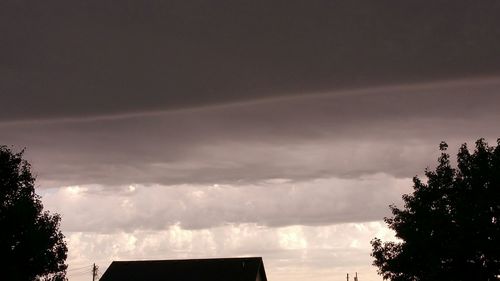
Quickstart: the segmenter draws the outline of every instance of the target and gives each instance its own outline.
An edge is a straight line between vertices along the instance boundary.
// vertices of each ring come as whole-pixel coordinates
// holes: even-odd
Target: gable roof
[[[258,257],[250,257],[248,258],[230,258],[208,259],[172,260],[156,260],[134,261],[113,261],[99,281],[256,281],[258,274],[261,281],[267,281],[262,258]]]

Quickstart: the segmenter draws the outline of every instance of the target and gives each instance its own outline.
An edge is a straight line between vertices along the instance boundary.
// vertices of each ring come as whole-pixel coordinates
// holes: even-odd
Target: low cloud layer
[[[235,225],[249,223],[269,227],[293,225],[326,225],[339,223],[372,221],[379,220],[388,215],[388,204],[399,203],[401,194],[406,193],[411,189],[411,179],[396,179],[383,174],[356,179],[347,179],[329,178],[297,183],[276,179],[252,185],[230,185],[194,186],[189,185],[171,186],[142,186],[130,185],[109,193],[97,186],[75,186],[44,191],[44,201],[56,212],[65,214],[64,230],[73,232],[86,231],[107,233],[121,231],[131,232],[137,230],[162,230],[176,224],[185,229],[202,229],[228,225]]]
[[[500,95],[496,90],[500,85],[499,80],[490,79],[346,92],[246,103],[226,106],[179,111],[93,119],[29,122],[7,122],[0,125],[2,132],[0,142],[28,148],[27,157],[33,162],[41,187],[93,184],[116,186],[132,184],[159,184],[166,185],[190,183],[196,184],[253,183],[274,178],[282,178],[297,181],[328,177],[354,178],[364,175],[384,173],[403,178],[412,177],[435,162],[437,144],[443,140],[449,141],[452,147],[466,141],[471,142],[480,137],[496,140],[497,122],[500,118],[497,106],[500,102]]]

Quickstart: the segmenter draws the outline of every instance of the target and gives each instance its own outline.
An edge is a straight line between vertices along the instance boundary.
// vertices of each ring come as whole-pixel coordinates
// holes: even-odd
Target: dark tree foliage
[[[500,225],[499,221],[500,209],[500,139],[495,147],[489,147],[483,138],[476,142],[475,150],[471,155],[465,143],[460,147],[457,157],[458,168],[451,168],[450,157],[446,152],[447,144],[443,142],[440,146],[441,153],[436,171],[426,170],[427,183],[422,182],[418,177],[413,178],[414,188],[413,194],[403,196],[404,206],[401,210],[393,205],[390,206],[393,216],[384,220],[395,233],[400,242],[384,242],[376,238],[371,241],[374,264],[383,278],[395,281],[418,280],[422,281],[447,280],[500,280]]]
[[[67,266],[65,262],[67,255],[67,249],[63,235],[59,229],[60,221],[60,215],[52,215],[44,211],[40,198],[35,192],[34,185],[35,179],[31,172],[30,164],[21,157],[24,152],[14,153],[5,146],[0,146],[0,253],[1,267],[0,280],[28,281],[37,280],[66,280],[65,274]]]

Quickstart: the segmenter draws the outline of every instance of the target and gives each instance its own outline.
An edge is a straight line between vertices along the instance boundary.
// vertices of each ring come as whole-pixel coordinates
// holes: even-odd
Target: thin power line
[[[88,268],[92,267],[92,265],[87,265],[78,267],[76,267],[70,269],[75,269]]]
[[[77,276],[80,276],[92,274],[92,272],[90,271],[82,271],[84,272],[71,273],[67,275],[73,277]]]
[[[91,269],[92,267],[92,265],[86,265],[88,266],[84,266],[76,268],[71,268],[67,270],[68,272],[73,271],[75,271],[85,269]]]

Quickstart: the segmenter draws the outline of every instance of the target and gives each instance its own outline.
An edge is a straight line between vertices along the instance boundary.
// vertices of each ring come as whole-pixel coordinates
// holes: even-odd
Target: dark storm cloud
[[[67,116],[89,116],[170,109],[270,97],[278,95],[298,94],[382,85],[499,74],[500,68],[500,2],[495,0],[471,1],[289,1],[207,1],[203,0],[185,1],[7,1],[0,2],[0,91],[2,98],[1,120],[52,118]]]
[[[63,121],[29,122],[8,122],[1,125],[0,143],[29,147],[27,155],[39,172],[39,181],[45,186],[84,184],[120,185],[157,183],[166,185],[188,183],[206,184],[223,183],[254,183],[262,180],[281,178],[301,181],[325,177],[340,177],[355,178],[361,175],[384,173],[399,177],[411,177],[435,161],[436,145],[442,140],[451,141],[453,146],[464,141],[472,141],[482,136],[492,139],[498,137],[498,128],[500,96],[500,80],[477,80],[380,89],[368,91],[357,91],[281,99],[162,113]]]

